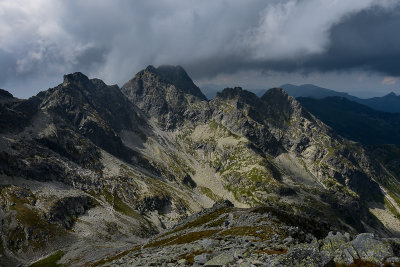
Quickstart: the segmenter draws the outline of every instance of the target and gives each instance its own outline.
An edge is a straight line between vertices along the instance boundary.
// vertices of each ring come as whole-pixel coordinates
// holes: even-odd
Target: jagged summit
[[[178,66],[166,65],[162,65],[155,69],[158,74],[164,79],[179,88],[183,89],[186,93],[191,94],[201,99],[202,100],[208,100],[198,87],[194,84],[192,80],[182,66]]]
[[[257,97],[255,94],[249,91],[245,90],[241,87],[236,87],[232,88],[226,88],[222,90],[224,91],[218,92],[216,97],[228,99],[237,98],[235,97],[246,98],[253,98]]]
[[[121,89],[123,93],[127,96],[129,100],[145,112],[149,117],[153,117],[162,128],[167,129],[171,129],[181,125],[184,118],[191,117],[196,119],[205,117],[200,114],[202,109],[198,109],[195,113],[191,112],[188,113],[188,107],[196,104],[203,105],[207,105],[207,100],[198,87],[193,82],[182,67],[178,66],[161,66],[157,68],[150,66],[136,74],[134,78],[127,82]],[[201,102],[205,103],[199,104]]]
[[[87,90],[105,88],[117,88],[119,91],[119,87],[116,85],[109,85],[105,84],[103,80],[96,78],[89,79],[89,77],[84,74],[80,72],[77,72],[73,73],[64,75],[63,83],[61,85],[64,87],[68,87],[72,85],[73,85],[83,90]]]
[[[131,81],[135,79],[138,76],[142,76],[146,73],[151,73],[157,76],[161,80],[166,83],[173,85],[179,90],[180,90],[184,93],[192,95],[202,100],[208,100],[198,87],[194,84],[192,80],[184,69],[184,68],[180,66],[166,65],[162,65],[157,68],[149,64],[145,69],[141,71],[137,74],[135,76]]]
[[[265,112],[266,108],[262,100],[255,94],[240,87],[236,87],[232,88],[225,88],[222,92],[218,92],[216,98],[211,102],[215,103],[228,102],[235,103],[237,109],[240,111],[246,110],[247,117],[259,122],[263,121],[262,120],[261,115]],[[217,108],[221,104],[216,104]]]
[[[80,72],[75,72],[73,73],[72,73],[64,75],[64,82],[73,81],[85,80],[89,80],[88,76],[87,76],[84,74]]]
[[[306,112],[299,102],[293,97],[288,94],[284,89],[278,87],[276,88],[272,88],[267,91],[261,98],[262,101],[267,104],[268,108],[268,113],[269,111],[271,117],[275,117],[278,114],[280,114],[289,119],[294,113],[300,116],[304,116],[311,120],[313,120],[308,112]]]
[[[89,83],[89,79],[87,76],[80,72],[77,72],[73,73],[64,75],[64,77],[62,85],[65,87],[69,86],[72,84],[83,86],[87,85]]]
[[[128,161],[133,156],[133,152],[125,147],[117,133],[123,130],[129,130],[138,131],[139,124],[143,124],[140,120],[135,107],[122,93],[118,86],[114,85],[110,86],[105,84],[101,79],[90,79],[79,71],[71,74],[65,75],[63,83],[53,88],[38,94],[37,96],[40,100],[40,109],[51,114],[55,117],[64,120],[70,125],[76,127],[81,134],[103,149],[111,154],[121,157]]]
[[[283,88],[279,87],[275,87],[266,91],[261,97],[262,100],[264,101],[268,101],[268,99],[273,99],[277,100],[279,99],[289,101],[293,103],[296,101],[295,98],[288,94]]]

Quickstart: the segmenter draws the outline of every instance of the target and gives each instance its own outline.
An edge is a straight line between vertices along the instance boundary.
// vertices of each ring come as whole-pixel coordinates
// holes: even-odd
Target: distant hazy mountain
[[[400,114],[378,111],[361,104],[349,100],[343,97],[329,97],[321,99],[299,97],[297,100],[313,114],[325,123],[330,126],[338,133],[343,136],[352,140],[360,142],[364,144],[395,144],[400,145]]]
[[[320,87],[311,84],[299,85],[286,84],[281,86],[284,89],[291,95],[296,98],[299,97],[309,97],[317,99],[320,99],[331,96],[342,97],[370,107],[377,110],[394,113],[400,113],[400,96],[398,96],[393,92],[381,97],[376,97],[365,99],[363,99],[356,97],[344,92],[338,92],[333,90]]]
[[[296,98],[299,97],[310,97],[318,99],[320,99],[331,96],[336,96],[348,98],[357,98],[353,96],[352,96],[347,93],[334,91],[334,90],[324,88],[314,85],[310,84],[298,85],[300,86],[289,84],[285,84],[281,86],[281,87],[291,95]]]
[[[368,106],[377,110],[380,110],[388,112],[393,112],[400,113],[400,96],[396,95],[396,94],[392,92],[382,97],[375,97],[367,99],[358,99],[357,102]]]

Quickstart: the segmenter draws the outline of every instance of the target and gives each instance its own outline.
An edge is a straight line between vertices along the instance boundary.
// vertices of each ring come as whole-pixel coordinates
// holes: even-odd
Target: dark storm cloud
[[[9,77],[13,75],[14,75],[14,69],[16,68],[15,61],[16,61],[12,54],[0,49],[0,56],[1,60],[0,69],[0,84],[4,84]]]
[[[340,70],[352,68],[363,68],[367,70],[381,72],[385,74],[396,76],[400,76],[400,34],[398,34],[400,27],[400,6],[393,9],[373,9],[361,12],[349,18],[331,29],[330,36],[331,41],[328,49],[321,57],[313,57],[304,65],[320,70]]]
[[[237,54],[212,57],[188,64],[187,67],[189,71],[196,74],[199,78],[212,76],[217,72],[234,73],[240,70],[271,70],[285,72],[300,72],[307,73],[311,72],[344,71],[355,69],[377,72],[388,75],[396,76],[400,76],[400,34],[398,34],[400,27],[400,6],[396,6],[392,9],[372,8],[353,14],[331,28],[329,31],[329,43],[323,53],[300,55],[290,59],[284,58],[277,60],[252,58],[251,51],[246,51],[239,55]]]
[[[174,64],[183,65],[195,79],[215,76],[222,73],[233,73],[244,70],[294,72],[342,70],[360,68],[398,75],[398,60],[399,38],[396,31],[399,27],[398,0],[342,0],[338,1],[324,0],[229,0],[202,1],[188,0],[142,1],[114,0],[63,1],[51,0],[2,0],[0,6],[0,87],[28,88],[33,84],[42,85],[62,78],[63,74],[80,70],[91,77],[96,76],[110,83],[123,83],[147,65]]]

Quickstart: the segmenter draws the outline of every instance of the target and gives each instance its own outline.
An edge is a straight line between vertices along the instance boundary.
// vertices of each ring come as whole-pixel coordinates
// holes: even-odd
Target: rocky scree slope
[[[348,233],[334,232],[329,231],[329,226],[311,218],[293,215],[283,210],[267,206],[247,209],[234,208],[230,202],[217,202],[213,207],[191,216],[180,223],[170,230],[149,240],[141,246],[137,246],[113,256],[94,263],[95,266],[118,266],[122,265],[137,266],[225,266],[381,266],[399,266],[399,238],[381,238],[371,233],[365,233],[352,236]],[[223,222],[228,219],[231,223],[229,227],[225,227]]]
[[[398,210],[398,182],[385,167],[369,158],[361,146],[342,138],[308,112],[294,99],[278,88],[272,89],[261,98],[240,88],[227,88],[209,102],[181,67],[164,66],[157,68],[149,66],[121,88],[105,85],[101,80],[88,78],[80,73],[66,75],[62,84],[27,100],[16,99],[7,94],[1,94],[0,104],[0,165],[2,190],[0,201],[2,259],[15,263],[27,263],[56,251],[59,263],[68,265],[95,264],[99,258],[110,259],[120,251],[142,243],[147,238],[173,225],[182,218],[211,205],[221,199],[229,199],[238,209],[259,206],[282,210],[291,215],[311,219],[324,227],[325,231],[346,231],[353,235],[367,231],[384,236],[394,236],[399,233]]]

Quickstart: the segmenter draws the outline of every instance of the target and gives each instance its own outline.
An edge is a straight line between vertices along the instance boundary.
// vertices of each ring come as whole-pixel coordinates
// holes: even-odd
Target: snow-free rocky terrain
[[[65,75],[63,83],[26,100],[15,98],[6,91],[0,89],[0,264],[6,266],[56,264],[68,266],[151,265],[183,265],[292,266],[345,266],[353,264],[394,265],[400,262],[400,189],[398,169],[385,163],[399,161],[394,158],[384,162],[380,160],[385,151],[373,155],[358,143],[342,138],[311,114],[281,88],[270,89],[261,98],[241,88],[226,88],[209,101],[181,67],[163,66],[156,68],[149,66],[137,74],[121,88],[107,85],[99,79],[90,79],[81,73]],[[227,219],[231,222],[228,228],[223,225]]]

